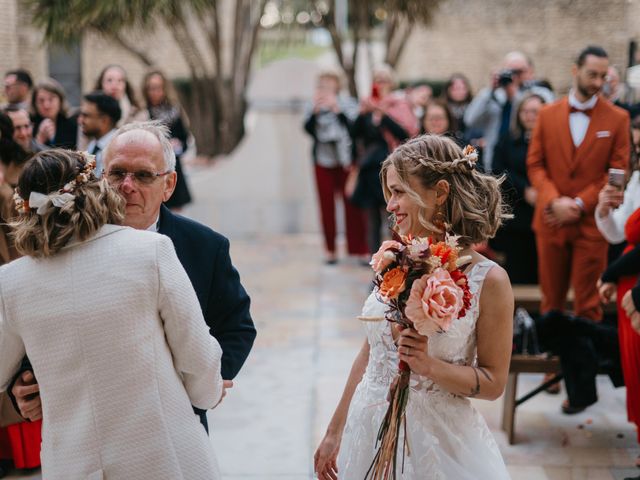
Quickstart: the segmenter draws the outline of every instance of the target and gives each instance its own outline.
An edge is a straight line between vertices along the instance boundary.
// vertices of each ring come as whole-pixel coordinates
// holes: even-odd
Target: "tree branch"
[[[168,23],[174,38],[181,49],[192,74],[193,78],[204,78],[206,75],[206,63],[202,55],[189,32],[189,29],[186,24],[182,11],[178,9],[173,12],[173,16]]]
[[[322,23],[329,32],[331,37],[332,44],[338,60],[338,62],[345,74],[347,73],[347,69],[345,62],[342,44],[342,40],[337,29],[335,21],[335,0],[331,0],[328,14],[322,16]]]
[[[143,51],[137,48],[132,44],[128,41],[123,38],[120,33],[112,32],[104,32],[103,34],[134,56],[143,63],[146,67],[151,67],[155,66],[155,62]]]
[[[398,17],[395,13],[391,13],[389,17],[386,27],[387,27],[387,32],[385,40],[386,46],[386,52],[388,53],[391,47],[391,40],[395,35],[398,25]],[[386,61],[385,59],[385,63],[389,63]]]
[[[248,47],[245,49],[243,65],[243,81],[241,85],[243,91],[246,89],[249,79],[253,54],[255,50],[260,29],[260,20],[266,4],[266,0],[260,0],[258,14],[251,29],[249,42],[247,42]]]
[[[389,46],[386,53],[386,62],[393,68],[395,68],[398,62],[408,40],[413,30],[413,24],[406,19],[400,19],[394,33],[394,36],[389,38]]]

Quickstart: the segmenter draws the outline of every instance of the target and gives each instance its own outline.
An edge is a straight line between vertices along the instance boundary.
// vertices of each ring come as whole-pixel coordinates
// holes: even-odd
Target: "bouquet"
[[[359,317],[366,321],[386,320],[398,324],[401,329],[413,328],[422,335],[431,336],[446,332],[451,326],[453,321],[464,316],[471,303],[471,295],[464,269],[472,261],[470,256],[460,256],[461,248],[458,244],[458,236],[446,235],[444,241],[437,242],[430,238],[418,238],[400,236],[394,232],[393,240],[383,242],[379,250],[372,258],[371,265],[375,273],[375,282],[381,300],[389,306],[383,318]],[[405,430],[402,458],[404,464],[405,447],[409,450],[406,438],[406,420],[405,413],[409,392],[410,369],[406,362],[400,361],[398,375],[391,386],[389,397],[390,403],[377,437],[377,452],[364,480],[387,480],[396,478],[398,446],[401,427]]]

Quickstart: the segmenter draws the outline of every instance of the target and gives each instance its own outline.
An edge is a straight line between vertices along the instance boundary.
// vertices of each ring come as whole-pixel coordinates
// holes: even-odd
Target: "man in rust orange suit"
[[[538,194],[533,221],[539,258],[539,276],[542,293],[541,314],[553,310],[564,310],[569,285],[573,286],[575,297],[574,310],[577,315],[597,321],[601,320],[602,315],[596,283],[606,265],[608,244],[596,228],[594,213],[599,191],[605,184],[609,168],[627,169],[630,151],[629,117],[627,113],[598,95],[606,81],[609,62],[607,54],[601,47],[590,46],[582,51],[572,68],[573,87],[567,96],[541,110],[529,147],[527,161],[528,177]]]

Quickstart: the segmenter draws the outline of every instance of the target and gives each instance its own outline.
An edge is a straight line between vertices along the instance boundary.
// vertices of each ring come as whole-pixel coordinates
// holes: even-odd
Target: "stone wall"
[[[410,38],[398,66],[399,76],[404,79],[446,79],[452,72],[461,71],[469,76],[475,91],[487,85],[491,68],[499,68],[502,57],[509,51],[522,50],[534,60],[537,76],[547,78],[557,90],[564,91],[571,85],[570,67],[577,53],[587,44],[599,44],[608,51],[614,64],[622,66],[627,65],[627,52],[629,40],[640,37],[640,1],[634,0],[444,0],[429,27],[417,28]]]
[[[42,44],[42,35],[35,29],[31,27],[18,3],[18,0],[0,0],[0,73],[5,71],[20,67],[28,69],[36,79],[46,75],[48,71],[46,60],[46,49]]]

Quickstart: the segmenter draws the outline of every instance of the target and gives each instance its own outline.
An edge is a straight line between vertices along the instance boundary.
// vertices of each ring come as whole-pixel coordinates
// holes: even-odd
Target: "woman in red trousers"
[[[352,166],[352,143],[350,131],[354,119],[357,115],[357,104],[353,99],[339,95],[340,89],[340,77],[333,72],[326,71],[318,77],[313,104],[306,114],[304,128],[313,139],[313,154],[314,166],[326,252],[326,264],[333,264],[337,263],[336,240],[336,199],[340,198],[344,207],[345,228],[348,254],[368,260],[369,251],[366,238],[366,221],[365,212],[353,205],[345,191]]]

